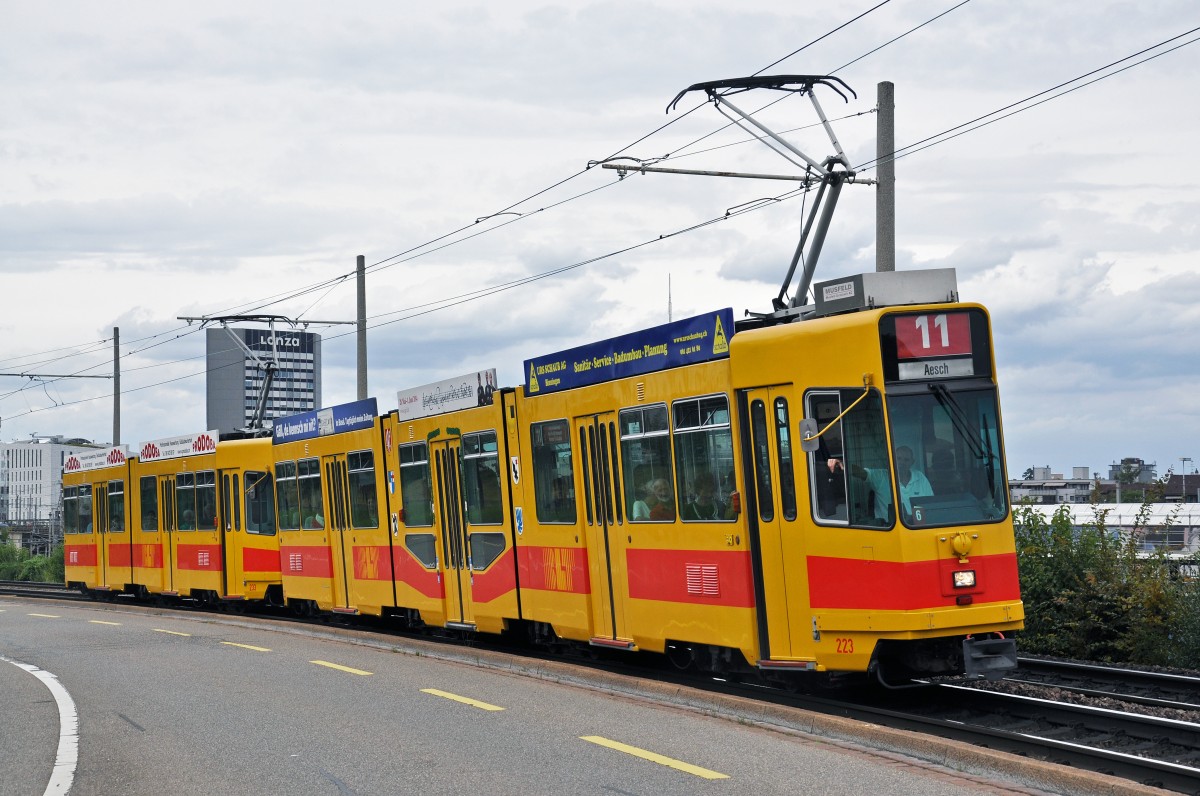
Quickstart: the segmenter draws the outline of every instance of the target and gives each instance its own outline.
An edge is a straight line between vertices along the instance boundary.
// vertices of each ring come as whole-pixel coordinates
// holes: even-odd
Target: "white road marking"
[[[32,674],[40,680],[52,694],[58,706],[60,726],[59,744],[52,774],[43,796],[66,796],[70,791],[78,761],[78,715],[75,703],[68,692],[55,675],[36,666],[15,661],[0,655],[0,661],[6,661]]]

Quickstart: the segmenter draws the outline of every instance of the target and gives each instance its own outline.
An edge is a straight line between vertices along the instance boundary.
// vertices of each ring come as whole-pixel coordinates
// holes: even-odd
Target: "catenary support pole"
[[[113,377],[114,381],[113,400],[113,438],[112,442],[113,446],[119,446],[121,432],[120,425],[121,409],[120,400],[121,390],[119,356],[119,327],[114,327],[113,332]]]
[[[895,181],[894,158],[895,147],[894,128],[894,84],[886,81],[877,85],[877,171],[878,177],[876,215],[876,271],[895,271]]]
[[[367,365],[366,307],[365,272],[365,256],[358,255],[357,260],[357,400],[365,400],[368,396]]]

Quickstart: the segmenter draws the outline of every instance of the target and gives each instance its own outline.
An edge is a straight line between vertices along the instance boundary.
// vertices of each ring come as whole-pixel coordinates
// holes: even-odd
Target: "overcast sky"
[[[416,3],[237,2],[0,4],[0,372],[110,374],[113,326],[122,341],[123,443],[205,429],[204,334],[176,317],[259,311],[315,320],[354,319],[354,280],[325,284],[352,271],[358,254],[369,264],[370,390],[390,410],[397,389],[496,366],[502,385],[520,384],[522,359],[667,321],[669,282],[674,318],[732,305],[736,314],[769,309],[798,238],[803,200],[784,201],[679,235],[668,235],[793,188],[790,183],[660,175],[627,177],[586,164],[619,153],[680,168],[796,174],[795,168],[733,127],[696,93],[665,114],[677,91],[695,82],[754,74],[836,74],[858,93],[848,103],[828,90],[817,94],[853,164],[874,159],[876,85],[895,83],[897,147],[918,142],[1174,38],[1119,67],[1158,57],[1006,119],[901,158],[897,166],[897,268],[955,267],[962,299],[984,303],[993,314],[1010,477],[1033,465],[1107,472],[1107,464],[1130,455],[1179,471],[1181,457],[1200,459],[1200,374],[1192,338],[1200,319],[1200,113],[1194,81],[1200,69],[1200,11],[1193,1],[972,0],[859,61],[859,57],[955,6],[958,1],[894,0],[778,64],[773,64],[870,9],[874,2]],[[111,382],[99,379],[45,380],[0,377],[0,441],[41,433],[111,439]],[[818,281],[874,269],[874,187],[847,186],[816,274]],[[312,327],[324,336],[324,401],[329,405],[356,398],[353,326]],[[776,131],[806,127],[816,121],[807,100],[792,96],[760,116]],[[802,128],[787,137],[820,160],[833,152],[822,131]],[[500,293],[487,289],[587,261],[593,262]],[[781,95],[755,91],[736,104],[754,111]]]

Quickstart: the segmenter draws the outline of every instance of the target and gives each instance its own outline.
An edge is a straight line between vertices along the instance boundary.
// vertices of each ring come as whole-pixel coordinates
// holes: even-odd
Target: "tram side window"
[[[191,531],[196,530],[195,479],[195,473],[179,473],[176,477],[176,504],[178,515],[178,530],[183,531]]]
[[[731,493],[735,490],[733,448],[727,397],[720,395],[678,401],[673,404],[675,457],[677,469],[677,492],[681,500],[681,516],[684,521],[732,521],[735,517],[731,504]]]
[[[275,468],[277,488],[276,492],[278,525],[281,530],[299,530],[301,521],[295,461],[276,462]]]
[[[880,396],[874,389],[864,397],[860,388],[835,391],[810,392],[806,396],[806,416],[815,419],[821,434],[817,450],[809,454],[810,492],[815,517],[818,521],[862,527],[890,527],[894,521],[891,477]],[[853,405],[845,415],[838,419],[844,409]]]
[[[672,521],[676,518],[676,504],[673,486],[670,437],[666,404],[622,410],[619,414],[622,462],[625,475],[625,490],[628,518],[633,522]]]
[[[496,431],[487,431],[463,435],[461,448],[464,486],[468,523],[473,524],[502,524],[504,511],[502,500]]]
[[[320,463],[317,458],[299,460],[297,464],[299,501],[302,528],[318,530],[325,528],[323,501],[322,496]]]
[[[245,500],[245,529],[249,534],[274,535],[276,531],[275,514],[274,515],[275,498],[271,473],[256,471],[247,471],[244,476]]]
[[[366,450],[349,453],[347,458],[350,492],[352,525],[356,528],[377,528],[379,524],[378,506],[373,451]]]
[[[124,532],[125,528],[124,481],[110,481],[107,488],[108,492],[108,530],[112,533]]]
[[[403,520],[408,527],[432,527],[432,508],[427,446],[424,442],[399,446],[400,473]]]
[[[542,523],[575,523],[577,519],[570,432],[566,419],[532,424],[530,432],[536,512],[538,521]]]
[[[216,475],[214,471],[203,471],[195,474],[196,482],[196,529],[211,531],[216,530],[217,524]]]
[[[780,473],[780,493],[782,512],[785,519],[794,521],[797,517],[795,479],[789,427],[788,404],[786,398],[778,397],[774,402],[776,441]]]
[[[157,480],[155,476],[144,476],[139,479],[140,526],[142,531],[154,532],[158,531],[158,501]]]
[[[64,487],[62,492],[63,496],[63,529],[65,534],[73,534],[80,533],[79,512],[79,503],[77,491],[77,487]]]

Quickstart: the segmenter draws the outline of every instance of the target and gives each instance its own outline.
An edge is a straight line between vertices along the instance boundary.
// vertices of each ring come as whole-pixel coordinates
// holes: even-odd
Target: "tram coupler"
[[[1018,665],[1015,639],[1001,637],[988,638],[967,637],[962,642],[964,666],[966,677],[970,679],[986,679],[993,680],[1000,679]]]

